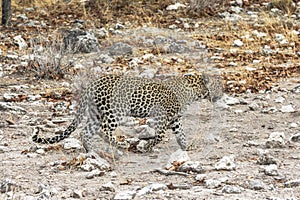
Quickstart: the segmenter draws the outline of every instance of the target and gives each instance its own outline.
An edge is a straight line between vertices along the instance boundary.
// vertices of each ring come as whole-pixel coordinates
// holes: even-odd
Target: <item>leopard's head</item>
[[[223,94],[223,86],[222,81],[220,76],[216,76],[210,75],[204,73],[202,74],[203,82],[208,91],[208,93],[207,97],[210,101],[215,102],[221,98],[222,98]]]
[[[217,77],[202,73],[204,74],[200,74],[186,75],[184,77],[188,83],[188,89],[192,90],[192,91],[195,95],[198,98],[204,98],[208,99],[213,102],[217,101],[219,99],[223,96],[223,89],[221,80]]]

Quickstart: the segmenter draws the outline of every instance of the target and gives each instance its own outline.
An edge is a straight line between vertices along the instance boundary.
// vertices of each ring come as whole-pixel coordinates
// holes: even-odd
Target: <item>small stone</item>
[[[189,158],[187,151],[184,151],[180,149],[178,149],[178,150],[171,154],[169,159],[167,163],[165,168],[168,169],[172,167],[173,166],[172,163],[177,162],[181,163],[186,162],[190,160],[190,156]]]
[[[184,8],[187,6],[185,5],[180,3],[177,3],[170,5],[166,7],[166,10],[170,11],[173,10],[178,10],[180,8]]]
[[[74,189],[71,195],[71,197],[76,198],[82,198],[86,195],[84,193],[86,192],[84,190],[80,190],[76,189],[75,191]]]
[[[64,141],[63,145],[64,149],[68,150],[71,149],[81,149],[81,142],[78,140],[74,138],[66,138]]]
[[[231,194],[237,194],[242,192],[242,191],[241,187],[231,186],[233,185],[226,185],[222,188],[222,192],[224,193]]]
[[[117,173],[114,171],[113,170],[110,174],[110,175],[112,178],[116,178],[117,177]]]
[[[284,187],[289,187],[287,188],[296,187],[300,186],[300,179],[294,179],[296,180],[291,180],[284,183]]]
[[[266,44],[262,50],[262,53],[267,55],[271,55],[275,53],[277,51],[272,50],[270,46],[267,45]]]
[[[136,194],[136,192],[134,191],[123,191],[119,192],[115,195],[113,199],[116,200],[128,200],[133,199]]]
[[[95,169],[98,169],[102,171],[107,171],[111,168],[109,163],[104,159],[100,157],[95,158],[97,159],[91,158],[86,158],[88,159],[84,160],[82,166],[81,164],[81,169],[83,169],[85,171],[91,171]]]
[[[248,106],[250,110],[255,111],[259,109],[261,107],[255,102],[253,102],[248,105]]]
[[[125,27],[125,26],[119,23],[116,23],[115,28],[116,29],[124,29]]]
[[[197,174],[195,178],[196,181],[203,182],[206,178],[207,175],[205,174]]]
[[[220,187],[222,183],[221,181],[213,179],[208,179],[204,181],[205,185],[207,188],[212,189]]]
[[[277,97],[274,101],[277,103],[283,103],[285,100],[285,98],[281,96]]]
[[[202,166],[199,161],[187,161],[185,162],[181,165],[180,166],[178,169],[178,171],[184,172],[188,172],[203,173],[204,171],[203,167]]]
[[[266,147],[269,148],[280,148],[284,147],[285,143],[285,134],[282,132],[272,132],[269,137],[267,141],[266,142]]]
[[[225,95],[224,96],[223,98],[222,98],[226,104],[230,106],[235,105],[240,103],[239,99]]]
[[[265,188],[265,186],[263,182],[259,180],[250,180],[248,181],[249,189],[256,190],[260,190]]]
[[[238,39],[233,42],[233,46],[239,47],[243,46],[243,42],[240,40]]]
[[[165,184],[158,183],[154,183],[150,185],[143,188],[137,192],[137,196],[140,196],[151,193],[154,191],[165,190],[168,188]]]
[[[0,146],[0,153],[4,153],[9,151],[10,149],[9,148],[4,146]],[[1,132],[0,131],[0,133],[1,133]]]
[[[101,191],[106,191],[115,192],[115,187],[113,183],[111,182],[109,182],[103,185],[98,189]]]
[[[98,58],[98,60],[102,63],[107,64],[111,64],[115,61],[114,58],[113,58],[106,54],[100,54]]]
[[[257,164],[261,165],[265,165],[276,164],[277,162],[275,158],[266,153],[262,153],[259,157],[257,161]]]
[[[42,148],[38,149],[37,148],[36,153],[37,153],[41,155],[45,155],[45,150]]]
[[[267,165],[264,170],[264,172],[266,175],[273,176],[277,176],[278,174],[278,168],[276,164],[270,164],[272,165]]]
[[[114,44],[110,47],[109,51],[109,55],[114,56],[119,56],[123,55],[123,56],[127,55],[131,55],[133,53],[133,49],[129,44],[121,42],[119,42]]]
[[[295,112],[295,110],[291,104],[283,106],[282,106],[280,110],[281,112],[286,113],[291,113]]]
[[[106,173],[103,171],[98,170],[100,169],[95,169],[91,171],[87,174],[86,173],[86,178],[89,179],[91,179],[98,176],[102,176]]]
[[[232,171],[230,170],[235,170],[236,166],[234,162],[234,156],[224,156],[220,161],[215,164],[215,169],[218,170],[227,170]]]
[[[282,34],[275,34],[275,41],[276,41],[281,44],[284,45],[282,44],[287,44],[288,43],[284,35]]]
[[[18,186],[16,185],[15,181],[12,180],[7,178],[8,179],[6,179],[0,183],[0,191],[1,193],[5,193],[11,191],[15,191],[15,190]]]
[[[13,38],[15,44],[17,44],[20,50],[25,49],[28,47],[27,43],[26,42],[22,37],[21,35],[18,35]]]
[[[138,144],[137,146],[136,144],[136,147],[139,152],[144,153],[148,151],[149,149],[149,143],[145,140],[140,140]]]
[[[155,138],[156,134],[156,133],[155,129],[154,129],[150,127],[148,126],[150,125],[143,125],[135,127],[136,133],[138,134],[138,138],[142,140],[142,139],[146,140],[147,139]]]
[[[298,126],[298,124],[296,123],[292,123],[288,126],[291,128],[297,128]]]
[[[290,140],[293,142],[299,142],[300,140],[300,133],[296,133],[298,134],[293,134],[295,135],[291,136]]]

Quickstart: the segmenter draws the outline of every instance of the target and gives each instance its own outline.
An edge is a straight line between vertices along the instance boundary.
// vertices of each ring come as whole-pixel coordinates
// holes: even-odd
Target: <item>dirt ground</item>
[[[123,156],[112,164],[112,171],[105,172],[102,176],[97,176],[91,179],[86,178],[87,172],[81,170],[78,166],[60,167],[52,163],[69,162],[80,154],[84,150],[67,150],[57,147],[45,152],[36,152],[35,144],[30,140],[34,124],[43,119],[52,120],[51,105],[39,103],[13,103],[12,106],[22,107],[27,113],[21,113],[17,109],[1,111],[1,123],[7,125],[1,128],[1,138],[0,142],[1,152],[1,191],[6,188],[9,192],[1,192],[1,199],[71,199],[75,198],[86,199],[114,199],[116,193],[124,191],[136,191],[152,183],[161,183],[167,185],[186,185],[185,189],[169,189],[154,191],[144,195],[136,197],[136,199],[300,199],[300,187],[287,187],[283,185],[287,181],[300,179],[299,148],[299,142],[291,142],[290,138],[300,132],[300,106],[299,79],[291,79],[281,83],[272,92],[257,94],[242,94],[233,98],[240,100],[234,105],[227,106],[213,105],[204,100],[190,106],[184,114],[184,125],[189,141],[193,142],[197,148],[187,153],[193,161],[199,161],[205,170],[204,175],[204,181],[195,180],[197,174],[192,173],[187,176],[177,175],[166,175],[155,172],[155,169],[164,168],[170,155],[178,149],[178,145],[172,135],[168,135],[169,140],[158,146],[154,152],[141,154],[139,153],[125,152]],[[263,152],[274,158],[278,171],[277,175],[271,176],[264,173],[265,166],[257,163]],[[232,170],[215,170],[214,166],[223,156],[233,155],[236,168]],[[282,147],[267,148],[266,142],[271,132],[283,132],[285,136]],[[238,194],[223,193],[222,189],[224,185],[238,186],[244,189]],[[249,188],[248,180],[260,180],[264,186],[258,190]],[[214,188],[210,188],[204,182],[211,179],[224,181]],[[287,113],[279,111],[283,105],[292,105],[295,110]],[[100,190],[101,186],[111,182],[114,190]],[[251,103],[255,103],[259,106],[255,110],[250,109]],[[11,188],[4,185],[8,178],[12,183]],[[281,104],[274,101],[280,97],[285,98]],[[62,117],[67,121],[71,119],[66,112]],[[78,131],[72,137],[79,138]],[[59,124],[59,126],[65,127],[67,123]],[[48,188],[49,196],[44,194]]]

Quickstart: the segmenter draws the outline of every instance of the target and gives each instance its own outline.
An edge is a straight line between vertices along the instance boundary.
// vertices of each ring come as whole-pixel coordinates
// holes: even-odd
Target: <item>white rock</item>
[[[233,46],[235,46],[239,47],[243,46],[243,42],[240,40],[238,39],[233,42]]]
[[[170,11],[171,10],[178,10],[180,8],[185,8],[186,6],[186,5],[179,3],[175,3],[175,4],[167,6],[166,10]]]
[[[234,156],[232,155],[230,156],[224,156],[220,161],[215,164],[215,169],[218,170],[227,170],[232,171],[230,170],[235,170],[236,166],[234,162]]]
[[[267,141],[266,142],[266,147],[270,148],[274,148],[283,147],[285,144],[285,134],[282,132],[272,132],[269,137]]]
[[[255,102],[251,102],[253,103],[250,103],[248,107],[250,108],[248,109],[255,111],[259,109],[261,107]]]
[[[88,173],[87,173],[85,177],[88,179],[91,179],[95,177],[104,175],[106,173],[103,171],[98,170],[100,169],[95,169],[93,170]],[[88,169],[82,167],[80,167],[86,171],[90,170]]]
[[[143,188],[137,192],[137,196],[140,196],[151,193],[154,191],[165,190],[168,188],[165,184],[158,183],[154,183],[150,185]]]
[[[208,179],[204,181],[206,187],[210,189],[219,188],[217,187],[221,186],[222,182],[219,180],[212,179]]]
[[[205,174],[197,174],[195,178],[195,180],[201,182],[205,180],[207,175]]]
[[[274,101],[277,103],[283,103],[285,100],[285,98],[281,96],[277,97]]]
[[[140,140],[137,146],[136,147],[139,152],[146,153],[147,152],[149,147],[149,143],[145,140]]]
[[[109,182],[103,185],[98,189],[101,191],[108,191],[115,192],[115,187],[113,183],[111,182]]]
[[[22,37],[21,35],[18,35],[13,38],[14,42],[14,43],[18,45],[20,50],[25,49],[28,47],[27,43],[26,42]]]
[[[242,192],[242,188],[240,187],[238,187],[230,185],[226,185],[222,188],[222,192],[224,193],[231,194],[237,194]]]
[[[297,128],[298,126],[298,124],[296,123],[292,123],[288,126],[291,128]]]
[[[177,150],[177,151],[171,154],[169,159],[166,165],[166,167],[167,169],[173,166],[172,163],[175,162],[185,162],[190,160],[190,156],[189,158],[187,151],[184,151],[180,149]]]
[[[275,41],[276,41],[281,44],[287,44],[288,43],[284,35],[282,34],[275,34]]]
[[[204,170],[200,162],[198,161],[187,161],[181,165],[180,166],[178,169],[179,171],[184,172],[190,172],[203,173],[204,171]]]
[[[263,182],[259,180],[249,180],[248,183],[250,189],[256,190],[260,190],[265,188],[265,186]]]
[[[227,105],[231,106],[232,105],[239,104],[240,103],[239,99],[232,97],[229,96],[225,94],[222,98],[222,99],[226,104]]]
[[[275,53],[275,50],[271,49],[271,47],[267,45],[266,44],[262,50],[262,53],[267,55],[271,55]]]
[[[110,164],[104,159],[100,157],[95,158],[97,159],[90,158],[86,158],[88,159],[84,160],[82,166],[81,164],[81,169],[85,170],[86,171],[90,171],[96,169],[102,170],[106,171],[110,169]]]
[[[266,166],[264,170],[264,172],[266,175],[273,176],[277,176],[278,174],[278,168],[276,164],[273,164]]]
[[[65,149],[67,150],[72,149],[80,149],[81,147],[81,142],[78,140],[74,138],[66,138],[63,143],[64,150]]]
[[[133,199],[136,193],[135,191],[120,191],[122,192],[118,192],[114,197],[114,200],[128,200]]]
[[[291,180],[284,183],[285,188],[286,187],[290,187],[288,188],[292,187],[296,187],[300,186],[300,179],[294,179],[296,180]]]
[[[295,112],[295,110],[291,104],[283,106],[282,106],[280,110],[281,112],[286,113],[291,113]]]
[[[295,135],[291,136],[290,141],[295,142],[299,142],[300,140],[300,133],[296,133],[298,134],[293,134]]]
[[[263,32],[258,32],[257,30],[253,30],[255,31],[252,31],[252,35],[253,35],[259,38],[266,37],[267,35],[267,34]]]

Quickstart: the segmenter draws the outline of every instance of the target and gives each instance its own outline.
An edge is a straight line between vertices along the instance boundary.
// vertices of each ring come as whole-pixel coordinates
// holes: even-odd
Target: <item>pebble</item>
[[[21,35],[18,35],[13,38],[15,44],[17,44],[19,48],[19,50],[26,49],[28,46],[26,42],[22,37]]]
[[[291,113],[295,112],[295,110],[291,104],[283,106],[282,106],[280,110],[281,112],[286,113]]]
[[[293,187],[297,187],[300,186],[300,179],[294,179],[296,180],[291,180],[284,183],[284,187],[289,187],[289,188]]]
[[[178,10],[180,8],[184,8],[187,6],[185,5],[180,3],[177,3],[170,5],[166,7],[166,10],[170,11],[173,10]]]
[[[300,140],[300,133],[295,133],[297,134],[292,135],[290,139],[290,141],[295,142],[299,142]]]
[[[119,42],[114,44],[109,48],[109,55],[114,56],[119,56],[123,55],[123,56],[127,55],[131,55],[133,52],[133,48],[128,44],[123,42]]]
[[[137,196],[140,196],[151,193],[154,191],[165,190],[169,188],[164,184],[158,183],[154,183],[152,184],[147,186],[143,188],[137,192]]]
[[[274,101],[277,103],[283,103],[285,100],[285,98],[281,96],[277,97]]]
[[[205,174],[197,174],[195,178],[196,181],[203,182],[206,178],[207,175]]]
[[[227,105],[231,106],[234,105],[239,104],[240,103],[239,99],[233,97],[227,96],[229,95],[224,95],[224,97],[222,98],[226,104]]]
[[[233,42],[233,46],[239,47],[243,46],[243,42],[240,40],[238,39]]]
[[[215,169],[218,170],[229,170],[227,171],[235,170],[236,166],[234,162],[234,156],[232,155],[230,156],[224,156],[220,161],[215,164]]]
[[[8,192],[13,190],[14,192],[16,188],[17,188],[19,187],[15,184],[17,183],[11,179],[7,179],[9,178],[6,179],[0,183],[0,192],[3,193]]]
[[[67,150],[72,149],[81,149],[81,143],[78,139],[72,138],[66,138],[63,143],[64,150],[65,149]]]
[[[275,52],[275,50],[271,49],[271,47],[267,45],[266,44],[262,50],[262,53],[268,55],[273,55]]]
[[[204,181],[206,187],[210,189],[212,189],[220,187],[222,183],[220,180],[212,179],[208,179]]]
[[[242,192],[242,188],[240,187],[230,185],[226,185],[222,188],[222,192],[224,193],[231,194],[237,194]]]
[[[142,153],[146,153],[147,152],[149,147],[149,143],[145,140],[140,140],[138,144],[136,146],[137,150]]]
[[[109,163],[104,159],[100,157],[95,158],[97,159],[90,158],[86,158],[88,159],[84,160],[82,166],[81,164],[81,169],[83,169],[85,171],[91,171],[95,169],[98,169],[102,171],[107,171],[111,168]]]
[[[276,41],[282,45],[283,45],[288,43],[284,35],[282,34],[276,34],[274,35],[275,41]]]
[[[72,191],[71,197],[75,198],[79,198],[79,199],[84,197],[85,195],[85,191],[83,190],[76,189]]]
[[[298,124],[296,123],[292,123],[288,126],[291,128],[297,128],[298,126]]]
[[[253,102],[248,105],[248,106],[250,110],[255,111],[259,110],[260,106],[255,102]]]
[[[203,173],[204,171],[203,167],[202,166],[199,161],[187,161],[181,165],[180,166],[178,169],[179,171],[184,172],[188,172]]]
[[[273,164],[265,166],[264,171],[265,174],[271,176],[275,176],[279,175],[278,170],[278,168],[276,164]]]
[[[106,173],[105,172],[98,169],[95,169],[93,170],[88,173],[87,173],[85,177],[88,179],[91,179],[95,177],[102,176]]]
[[[115,192],[115,187],[113,183],[111,182],[109,182],[103,185],[98,189],[101,191],[106,191]]]
[[[106,54],[100,54],[98,58],[98,60],[102,63],[107,64],[111,64],[116,60],[110,56]]]
[[[265,188],[265,186],[263,182],[259,180],[250,180],[248,181],[249,189],[256,190],[260,190]]]
[[[128,200],[133,199],[136,194],[136,192],[134,191],[123,191],[119,192],[115,195],[113,199],[116,200]]]
[[[266,142],[266,147],[269,148],[280,148],[284,147],[285,143],[285,136],[284,132],[272,132],[269,137],[267,141]]]
[[[270,155],[266,153],[262,153],[257,160],[257,164],[261,165],[265,165],[276,164],[277,162],[275,158]]]

